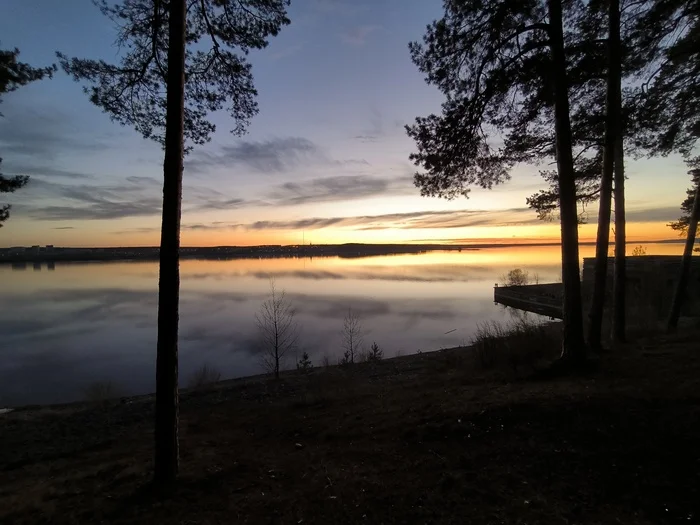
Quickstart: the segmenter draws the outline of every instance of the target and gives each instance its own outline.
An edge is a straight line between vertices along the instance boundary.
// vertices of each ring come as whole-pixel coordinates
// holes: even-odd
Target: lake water
[[[306,350],[317,365],[325,354],[335,363],[342,354],[340,330],[349,307],[361,317],[367,345],[376,341],[388,357],[455,346],[468,342],[480,322],[509,320],[512,314],[493,302],[493,286],[508,270],[518,267],[538,276],[540,282],[560,281],[559,247],[518,247],[348,259],[334,258],[208,261],[190,260],[181,262],[180,353],[180,384],[185,385],[195,370],[205,364],[215,367],[227,378],[262,373],[259,357],[255,352],[257,334],[254,315],[268,294],[270,276],[292,301],[301,327],[300,352]],[[90,383],[111,381],[122,395],[146,393],[154,390],[158,270],[156,262],[56,264],[54,268],[28,266],[25,270],[0,265],[0,334],[0,406],[35,403],[53,403],[80,400]],[[681,245],[647,245],[648,254],[682,252]],[[593,255],[593,246],[582,247],[582,257]],[[294,366],[293,355],[286,364]]]

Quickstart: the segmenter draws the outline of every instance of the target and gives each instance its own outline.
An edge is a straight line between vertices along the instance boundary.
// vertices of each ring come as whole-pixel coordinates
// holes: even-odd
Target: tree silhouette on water
[[[285,13],[289,0],[127,0],[113,3],[103,0],[93,0],[103,13],[113,21],[119,30],[117,44],[125,50],[118,65],[99,60],[73,58],[57,53],[62,67],[77,80],[88,82],[85,93],[116,122],[132,126],[146,138],[154,139],[164,146],[164,175],[159,284],[154,479],[158,484],[166,484],[175,480],[178,469],[178,367],[179,257],[183,162],[184,152],[193,144],[205,144],[216,129],[206,116],[226,106],[235,123],[232,133],[241,135],[257,111],[251,66],[246,59],[248,50],[266,47],[268,37],[276,35],[282,26],[290,23]]]

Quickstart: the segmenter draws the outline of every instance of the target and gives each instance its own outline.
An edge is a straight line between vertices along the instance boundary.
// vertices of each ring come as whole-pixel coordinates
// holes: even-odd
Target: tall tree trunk
[[[621,98],[617,94],[621,84],[620,0],[609,0],[608,66],[606,102],[606,117],[603,162],[603,171],[601,179],[598,224],[596,246],[596,258],[594,274],[594,287],[589,316],[588,344],[593,349],[598,350],[602,348],[602,326],[607,288],[608,258],[612,187],[616,143],[617,137],[620,133]]]
[[[563,306],[564,332],[562,359],[574,363],[584,360],[586,351],[583,333],[580,274],[579,270],[578,223],[574,166],[573,161],[566,61],[564,50],[562,0],[548,0],[549,18],[549,34],[553,60],[555,113],[556,151],[559,180],[559,199],[561,218],[562,264],[562,277],[564,292]]]
[[[178,438],[178,333],[179,299],[179,257],[181,202],[182,197],[184,108],[186,0],[170,0],[167,90],[162,223],[160,253],[160,264],[156,382],[155,451],[154,482],[158,485],[167,485],[176,479],[179,461]]]
[[[699,180],[696,190],[693,207],[690,217],[684,251],[681,263],[681,267],[679,277],[674,295],[671,309],[667,323],[667,332],[670,333],[676,330],[683,301],[685,297],[692,259],[692,253],[697,232],[698,222],[700,219],[700,182]]]
[[[625,342],[626,338],[626,236],[624,164],[624,149],[622,132],[617,136],[615,152],[614,194],[615,202],[615,253],[613,303],[614,308],[613,315],[613,338],[615,342],[620,343]]]

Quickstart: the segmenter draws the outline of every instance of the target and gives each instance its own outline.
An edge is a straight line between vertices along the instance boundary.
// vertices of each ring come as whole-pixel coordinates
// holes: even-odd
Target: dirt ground
[[[476,370],[467,350],[450,350],[340,368],[316,368],[311,375],[289,374],[278,382],[262,379],[229,382],[182,395],[180,433],[181,477],[171,494],[154,494],[149,484],[152,466],[152,398],[144,397],[100,404],[26,408],[0,416],[0,522],[10,524],[41,523],[259,524],[408,523],[700,523],[700,334],[694,334],[638,341],[599,357],[598,370],[583,377],[541,381]]]

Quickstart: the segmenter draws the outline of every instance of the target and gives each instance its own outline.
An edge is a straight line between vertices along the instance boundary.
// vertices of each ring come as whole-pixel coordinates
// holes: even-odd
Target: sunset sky
[[[442,95],[426,83],[410,59],[407,43],[421,38],[426,25],[441,14],[441,0],[295,0],[289,12],[292,23],[262,51],[250,54],[261,109],[245,136],[237,139],[227,131],[233,126],[225,114],[212,116],[218,130],[210,144],[196,149],[185,160],[182,244],[189,246],[275,244],[362,242],[441,242],[558,240],[558,223],[543,223],[526,207],[525,198],[544,186],[534,165],[515,168],[511,181],[491,191],[475,190],[470,198],[451,201],[421,198],[411,179],[415,169],[407,159],[414,146],[402,127],[416,117],[439,111]],[[12,195],[2,195],[2,201],[13,205],[11,218],[0,231],[0,246],[51,244],[63,246],[157,245],[159,239],[162,151],[156,143],[144,140],[131,129],[117,125],[90,103],[77,84],[60,71],[53,80],[37,83],[6,96],[0,108],[0,154],[4,174],[30,174],[30,186]],[[57,49],[71,56],[117,60],[113,28],[89,0],[3,0],[0,10],[0,48],[21,48],[21,59],[38,67],[54,62]],[[676,239],[665,223],[677,218],[689,179],[681,158],[627,160],[629,240]],[[581,227],[582,240],[592,240],[596,232],[593,224]],[[595,208],[589,209],[591,222],[595,222]]]

